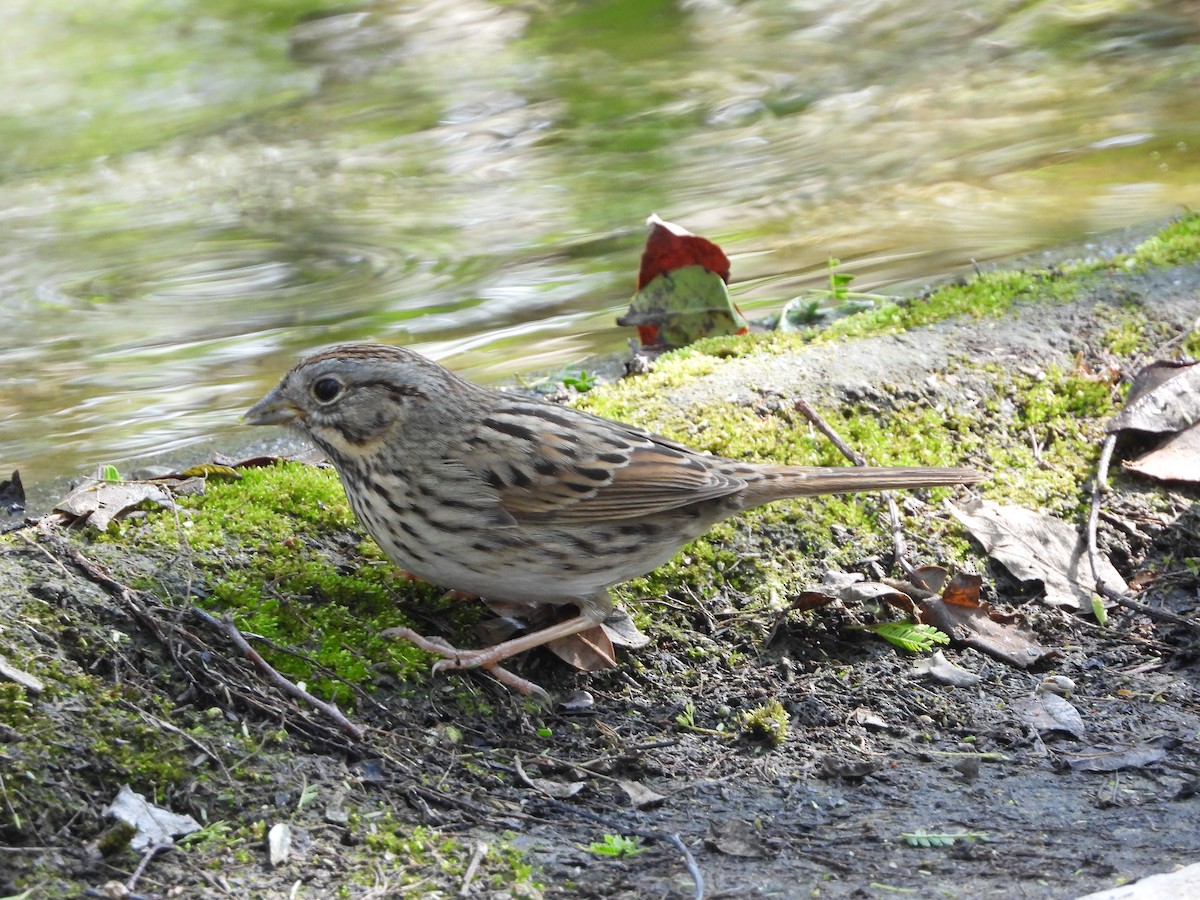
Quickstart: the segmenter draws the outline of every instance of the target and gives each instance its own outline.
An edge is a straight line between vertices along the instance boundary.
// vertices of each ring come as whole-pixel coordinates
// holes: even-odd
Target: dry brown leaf
[[[1085,539],[1076,528],[1057,518],[1020,507],[1004,506],[985,500],[978,500],[960,506],[950,505],[950,511],[983,546],[986,551],[1020,580],[1038,580],[1044,584],[1047,604],[1075,609],[1090,607],[1097,579],[1089,561]],[[1128,590],[1123,579],[1102,554],[1100,576],[1105,584],[1124,594]]]
[[[1170,435],[1162,444],[1123,466],[1129,471],[1158,480],[1200,482],[1200,367],[1194,363],[1183,363],[1159,360],[1147,365],[1135,377],[1125,408],[1107,425],[1110,433],[1128,430]]]
[[[545,646],[566,663],[581,671],[599,671],[616,666],[615,653],[612,642],[605,633],[602,626],[594,626],[585,631],[572,635],[547,642]]]
[[[62,516],[65,521],[80,522],[105,532],[113,521],[148,502],[170,507],[175,504],[171,492],[163,483],[137,482],[112,482],[87,478],[54,507],[54,512]]]
[[[915,662],[913,669],[915,673],[928,675],[935,680],[948,685],[958,687],[967,687],[975,685],[981,680],[981,676],[951,663],[946,659],[942,651],[938,649],[932,657],[920,659]]]
[[[1182,431],[1200,423],[1200,365],[1159,360],[1146,365],[1135,377],[1124,409],[1110,421],[1106,429],[1111,433],[1129,429],[1157,433]]]
[[[152,804],[141,794],[134,791],[127,785],[123,785],[110,805],[103,810],[103,814],[127,823],[136,829],[136,833],[129,843],[134,850],[144,850],[152,846],[173,843],[173,838],[200,830],[202,825],[189,815],[182,815]]]
[[[1155,449],[1130,462],[1124,464],[1125,470],[1162,481],[1184,481],[1194,483],[1200,482],[1200,424],[1172,436]]]
[[[980,599],[982,580],[978,575],[959,573],[952,578],[940,597],[927,598],[918,601],[920,621],[938,628],[957,642],[974,648],[993,657],[1022,668],[1027,668],[1040,660],[1049,652],[1039,644],[1034,635],[1014,623],[1015,617],[996,611]]]
[[[1052,693],[1040,693],[1016,705],[1023,714],[1025,721],[1041,734],[1050,734],[1056,732],[1066,733],[1076,738],[1082,738],[1086,730],[1082,717],[1073,705],[1064,698]]]
[[[528,787],[549,797],[560,800],[569,798],[577,794],[587,786],[585,781],[562,782],[544,778],[528,776],[519,758],[517,758],[514,767],[519,779]]]
[[[649,638],[638,629],[626,611],[615,608],[608,618],[600,625],[581,633],[548,642],[545,646],[567,664],[582,671],[599,671],[616,666],[614,645],[637,649],[649,644]],[[553,624],[563,618],[564,607],[548,604],[527,605],[508,601],[497,601],[481,597],[482,602],[499,617],[483,621],[475,627],[484,643],[493,644],[509,638],[518,632],[536,630]]]
[[[661,804],[666,800],[665,795],[660,794],[640,783],[622,779],[618,779],[617,784],[626,795],[633,807],[640,809],[652,808]]]

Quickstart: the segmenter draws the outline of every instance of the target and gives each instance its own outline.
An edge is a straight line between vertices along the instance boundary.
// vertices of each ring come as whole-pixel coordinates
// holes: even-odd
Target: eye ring
[[[337,379],[330,377],[324,377],[316,381],[312,386],[311,391],[316,400],[322,403],[330,403],[339,396],[342,391],[342,384]]]

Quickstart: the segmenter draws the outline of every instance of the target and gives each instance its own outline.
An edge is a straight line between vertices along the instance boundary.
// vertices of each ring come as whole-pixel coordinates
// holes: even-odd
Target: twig
[[[1095,581],[1095,589],[1101,596],[1129,609],[1153,618],[1195,628],[1200,630],[1200,620],[1191,619],[1161,608],[1153,607],[1135,600],[1108,586],[1101,577],[1099,564],[1100,558],[1097,541],[1097,532],[1101,500],[1108,481],[1108,473],[1117,438],[1115,432],[1107,437],[1103,446],[1092,490],[1091,506],[1087,524],[1087,542],[1089,561]]]
[[[853,465],[861,467],[867,465],[865,458],[851,448],[809,403],[802,398],[797,398],[794,402],[794,408],[800,413],[835,445],[839,451],[851,461]]]
[[[807,401],[802,398],[796,398],[793,407],[834,444],[841,453],[856,467],[867,467],[868,463],[862,455],[850,447],[841,437]],[[888,506],[892,534],[893,550],[897,564],[910,576],[916,571],[907,558],[907,548],[903,533],[900,513],[891,491],[883,491],[883,496]]]
[[[150,861],[154,856],[160,852],[168,850],[172,848],[174,844],[167,842],[156,842],[147,848],[137,866],[125,885],[127,891],[132,893],[137,883],[141,877]]]
[[[166,626],[145,607],[134,591],[117,581],[104,567],[92,562],[74,547],[66,545],[65,550],[72,560],[83,572],[85,576],[102,587],[121,601],[132,616],[168,649],[187,678],[195,687],[196,681],[187,666],[183,665],[175,649],[172,637],[187,633],[177,625]],[[238,696],[248,705],[264,714],[268,714],[268,707],[248,692],[242,690]],[[229,685],[222,685],[228,698]],[[199,639],[191,638],[192,644],[200,644]]]
[[[254,664],[273,686],[286,695],[309,705],[336,723],[344,733],[356,740],[363,740],[364,732],[333,705],[317,698],[283,676],[262,657],[246,640],[230,618],[220,620],[198,607],[193,607],[192,612],[212,627],[222,630],[239,650]]]
[[[470,891],[471,885],[476,875],[477,871],[489,848],[487,844],[483,842],[478,842],[475,847],[473,854],[465,873],[463,881],[458,894],[461,898],[468,895]]]
[[[43,547],[28,536],[23,529],[16,532],[17,536],[30,546],[43,554],[62,571],[64,575],[70,578],[71,574],[66,568],[60,560]]]
[[[122,700],[117,703],[123,708],[139,715],[146,723],[171,732],[177,735],[186,742],[190,743],[222,769],[224,775],[228,782],[233,782],[232,774],[227,770],[219,756],[200,741],[192,735],[172,724],[145,711],[128,701]]]

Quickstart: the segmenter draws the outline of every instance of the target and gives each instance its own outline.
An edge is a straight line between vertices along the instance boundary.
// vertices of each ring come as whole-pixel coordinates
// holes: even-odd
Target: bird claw
[[[440,638],[427,637],[407,628],[399,627],[385,630],[382,634],[387,637],[404,639],[423,650],[444,657],[432,666],[431,671],[435,676],[441,672],[482,668],[498,681],[511,689],[523,694],[534,696],[547,702],[550,698],[549,694],[537,684],[521,677],[495,663],[490,664],[486,662],[487,651],[462,652]]]

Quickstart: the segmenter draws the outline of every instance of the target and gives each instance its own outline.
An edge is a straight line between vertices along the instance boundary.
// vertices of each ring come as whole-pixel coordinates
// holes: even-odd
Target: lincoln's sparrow
[[[613,611],[607,588],[656,568],[713,524],[737,512],[779,499],[810,495],[976,482],[982,474],[968,469],[905,467],[824,468],[755,464],[704,454],[652,433],[576,410],[475,385],[413,351],[387,345],[341,345],[301,360],[244,418],[251,425],[288,424],[319,445],[336,467],[356,516],[392,560],[423,580],[445,587],[521,604],[574,604],[579,614],[553,626],[476,651],[460,651],[443,644],[434,648],[447,658],[438,668],[496,667],[511,655],[595,627]]]

